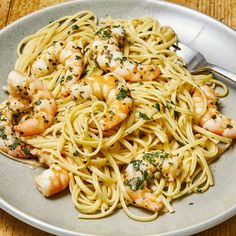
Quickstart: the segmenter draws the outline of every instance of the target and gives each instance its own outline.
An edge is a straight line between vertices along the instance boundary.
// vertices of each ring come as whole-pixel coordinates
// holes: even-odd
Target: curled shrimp
[[[45,197],[49,197],[64,190],[69,184],[69,172],[58,165],[54,163],[53,159],[50,158],[49,154],[48,154],[43,151],[37,150],[38,159],[40,163],[45,165],[49,167],[49,168],[45,170],[40,174],[35,177],[35,181],[37,188]]]
[[[4,103],[0,104],[0,149],[3,153],[13,157],[20,158],[32,158],[36,156],[33,153],[34,148],[30,145],[22,141],[22,140],[17,134],[13,132],[12,128],[12,124],[14,124],[14,120],[19,118],[19,114],[23,113],[24,109],[28,109],[29,103],[23,100],[18,100],[14,97],[10,96]],[[38,155],[39,163],[48,165],[50,168],[44,171],[38,176],[35,179],[38,189],[42,192],[44,196],[50,196],[59,192],[63,190],[68,186],[69,182],[69,176],[68,172],[57,165],[55,165],[47,155]]]
[[[58,165],[54,164],[52,164],[49,169],[48,169],[44,171],[39,175],[35,177],[35,181],[38,189],[45,197],[49,197],[63,190],[68,187],[69,181],[69,175],[67,171],[63,169]]]
[[[12,135],[12,132],[11,127],[7,126],[7,127],[0,126],[0,133],[2,134],[0,140],[0,150],[5,153],[11,156],[18,158],[31,158],[35,156],[32,153],[33,148],[32,146],[27,144],[24,142],[18,137],[14,135]],[[6,135],[5,137],[3,136]]]
[[[54,99],[50,91],[44,87],[43,83],[37,79],[29,77],[22,73],[15,71],[11,71],[8,77],[8,90],[11,96],[15,99],[21,100],[25,102],[25,104],[27,99],[32,108],[33,106],[33,117],[31,118],[25,119],[21,121],[16,125],[13,126],[13,130],[19,133],[24,136],[35,135],[39,134],[49,127],[53,122],[56,111],[56,104]],[[22,109],[21,107],[16,107],[16,111]]]
[[[122,81],[115,77],[110,75],[100,76],[95,75],[91,77],[86,77],[81,80],[78,84],[73,85],[71,89],[71,93],[73,97],[79,100],[86,100],[91,99],[91,96],[95,96],[101,100],[105,99],[108,107],[108,111],[104,118],[101,122],[103,126],[103,130],[111,129],[119,124],[126,119],[131,109],[133,102],[129,90],[126,86]]]
[[[202,86],[201,88],[205,95],[206,96],[207,104],[206,112],[202,115],[201,114],[204,108],[204,96],[200,91],[199,89],[195,89],[195,90],[192,96],[195,109],[195,111],[197,114],[197,120],[200,126],[212,132],[228,138],[236,138],[236,121],[232,120],[232,119],[221,114],[217,109],[216,103],[218,99],[216,95],[215,90],[210,87],[206,85]]]
[[[70,91],[70,86],[77,82],[82,74],[83,68],[83,56],[80,49],[76,44],[76,42],[72,41],[58,41],[48,48],[43,51],[32,65],[31,72],[34,77],[41,77],[49,74],[53,72],[58,64],[63,64],[65,72],[64,81],[62,81],[62,87],[61,96],[68,96]]]
[[[35,155],[32,154],[33,146],[29,145],[22,141],[20,137],[16,136],[13,131],[12,128],[12,123],[16,121],[18,118],[19,110],[15,109],[14,105],[17,103],[18,107],[22,108],[21,112],[26,108],[28,107],[28,104],[20,103],[19,101],[12,99],[11,100],[12,103],[10,103],[8,98],[8,100],[4,102],[0,105],[0,150],[6,154],[18,158],[31,158]]]
[[[97,62],[100,68],[106,72],[112,72],[122,77],[126,80],[135,82],[140,81],[153,80],[157,78],[160,74],[160,70],[157,65],[139,64],[125,57],[120,48],[123,46],[125,37],[125,31],[123,27],[119,24],[110,24],[100,28],[96,33],[94,40],[91,48],[93,53],[94,58]]]
[[[124,173],[124,185],[125,183],[127,193],[135,205],[147,209],[151,211],[156,212],[160,211],[164,206],[162,199],[153,193],[153,183],[154,179],[166,178],[168,181],[172,181],[181,174],[182,168],[182,159],[178,157],[171,157],[166,153],[162,151],[158,151],[154,152],[148,152],[138,156],[133,160],[130,163],[127,167]]]

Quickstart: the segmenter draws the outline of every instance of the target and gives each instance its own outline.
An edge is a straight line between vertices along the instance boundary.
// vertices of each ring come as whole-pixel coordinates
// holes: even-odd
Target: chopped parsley
[[[215,120],[217,118],[216,115],[213,115],[211,118]]]
[[[141,189],[143,189],[144,188],[143,183],[144,185],[144,180],[142,178],[138,177],[137,179],[136,177],[136,182],[135,186],[136,190]]]
[[[24,112],[16,112],[18,113],[14,113],[12,116],[12,123],[14,124],[18,123],[18,120],[20,117]]]
[[[27,156],[32,156],[32,154],[31,154],[29,149],[28,149],[26,144],[25,144],[22,149],[22,150],[26,157]]]
[[[74,30],[76,30],[80,28],[78,25],[73,25],[72,28]]]
[[[149,180],[148,176],[148,172],[146,170],[142,172],[144,180]]]
[[[140,177],[135,178],[129,179],[126,183],[125,181],[125,185],[129,186],[131,188],[129,189],[136,190],[143,189],[144,187],[144,179]]]
[[[110,109],[109,114],[113,116],[114,115],[116,114],[111,110]]]
[[[145,120],[151,120],[147,115],[147,114],[140,112],[139,113],[139,117]]]
[[[156,163],[156,159],[158,156],[159,155],[155,152],[156,153],[146,153],[143,155],[144,159],[146,159],[150,164],[155,165]]]
[[[0,115],[0,121],[7,121],[7,118],[6,117],[2,117],[2,115]]]
[[[66,78],[66,81],[68,81],[72,80],[72,76],[70,75],[69,74]]]
[[[230,129],[234,128],[233,127],[233,126],[229,124],[228,123],[226,127]]]
[[[109,63],[110,63],[113,56],[112,54],[108,54],[106,57],[107,60],[108,58]]]
[[[79,154],[77,150],[73,153],[73,156],[78,156]]]
[[[117,100],[122,100],[127,97],[129,96],[129,92],[128,88],[127,90],[123,88],[121,88],[119,92],[116,96]]]
[[[150,164],[155,165],[156,165],[157,161],[156,159],[159,157],[160,158],[163,160],[167,158],[169,156],[168,153],[164,152],[156,151],[158,152],[150,152],[144,153],[143,158],[147,160]]]
[[[5,133],[5,127],[3,126],[1,127],[0,128],[0,138],[5,139],[7,139],[7,135]]]
[[[133,169],[136,171],[140,170],[140,165],[142,164],[142,160],[133,160],[130,162],[133,166]]]
[[[19,138],[15,138],[13,143],[10,145],[8,145],[9,149],[11,150],[15,150],[16,148],[17,147],[21,145],[21,140]]]
[[[35,103],[36,106],[37,104],[37,106],[41,104],[41,100],[37,100]]]
[[[160,112],[160,104],[156,103],[156,104],[152,106],[155,108]]]
[[[163,160],[167,158],[168,158],[169,154],[165,152],[159,152],[159,157]]]
[[[80,56],[76,55],[75,58],[76,56],[76,60],[80,60],[82,58]]]
[[[112,37],[111,36],[111,34],[108,30],[104,30],[103,33],[103,37],[108,38]]]
[[[201,193],[202,193],[202,191],[199,187],[198,189],[197,187],[196,192]]]
[[[178,140],[176,140],[178,144],[182,147],[183,146],[184,146],[186,145],[182,142]]]
[[[64,83],[64,79],[63,78],[60,82],[60,84],[63,84]]]
[[[111,36],[111,35],[110,31],[105,28],[102,28],[100,29],[95,33],[100,36],[101,36],[101,38],[105,40],[110,38]]]
[[[171,103],[168,103],[167,101],[166,107],[167,109],[171,109],[172,107],[171,108]]]

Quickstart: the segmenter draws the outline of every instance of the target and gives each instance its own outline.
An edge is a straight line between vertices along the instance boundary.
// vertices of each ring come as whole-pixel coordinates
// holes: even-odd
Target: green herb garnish
[[[77,150],[73,153],[73,156],[78,156],[79,154]]]
[[[35,103],[35,105],[40,105],[41,104],[41,100],[37,100]]]
[[[228,123],[226,127],[230,129],[234,128],[233,127],[233,126],[229,124]]]
[[[157,161],[156,159],[158,158],[158,157],[162,159],[162,160],[167,158],[169,156],[168,153],[164,152],[156,151],[158,152],[150,152],[144,153],[143,158],[149,161],[149,163],[155,165]]]
[[[14,142],[10,145],[8,145],[9,149],[11,150],[15,150],[16,148],[17,147],[22,144],[21,140],[17,138],[15,138]]]
[[[130,189],[135,190],[143,189],[144,185],[143,187],[144,183],[144,179],[140,177],[136,177],[138,178],[134,178],[130,179],[126,182],[125,183],[126,186],[129,186]]]
[[[5,139],[7,139],[7,135],[5,133],[5,127],[3,126],[1,127],[0,128],[0,138]]]
[[[179,145],[181,146],[185,146],[186,145],[182,142],[178,140],[176,140]]]
[[[27,156],[32,156],[32,153],[31,155],[29,148],[28,150],[26,143],[22,149],[23,153]]]
[[[80,28],[78,25],[73,25],[72,28],[74,30],[76,30]]]
[[[147,114],[140,112],[139,113],[139,117],[145,120],[151,120],[147,115]]]
[[[119,92],[116,96],[117,100],[122,100],[127,97],[129,96],[129,92],[128,88],[127,90],[123,88],[121,88]]]
[[[215,120],[217,117],[216,115],[213,115],[211,118]]]
[[[133,160],[130,162],[133,166],[133,169],[137,171],[140,169],[140,166],[142,162],[142,160]]]
[[[152,106],[155,108],[160,112],[160,104],[159,105],[158,103]]]
[[[68,81],[72,80],[72,76],[70,75],[69,74],[66,78],[66,81]]]

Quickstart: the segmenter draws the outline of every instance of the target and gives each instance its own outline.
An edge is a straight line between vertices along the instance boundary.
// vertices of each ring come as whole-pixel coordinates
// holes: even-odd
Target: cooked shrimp
[[[16,71],[11,71],[8,77],[8,90],[11,96],[15,98],[22,99],[22,101],[29,100],[31,105],[33,108],[33,117],[28,119],[23,120],[13,127],[13,130],[19,132],[21,135],[26,136],[39,134],[49,127],[53,122],[56,111],[56,104],[54,99],[50,91],[44,87],[43,83],[37,79],[28,77],[28,76]],[[17,109],[22,109],[18,107]]]
[[[47,75],[53,72],[58,64],[63,64],[65,71],[65,77],[63,82],[62,80],[62,87],[61,96],[68,96],[70,90],[70,86],[77,82],[82,74],[83,68],[83,56],[80,49],[76,44],[76,42],[72,41],[60,41],[53,44],[53,45],[43,51],[32,65],[31,71],[32,75],[38,78],[39,77]]]
[[[124,185],[125,183],[127,193],[134,203],[136,205],[140,207],[145,208],[151,211],[157,212],[162,209],[164,205],[162,200],[157,196],[153,194],[152,190],[153,180],[156,178],[160,178],[162,177],[167,179],[167,181],[172,181],[181,174],[182,166],[182,159],[178,157],[171,157],[166,153],[162,151],[158,151],[156,152],[149,152],[137,157],[133,160],[129,164],[124,173]]]
[[[197,115],[197,120],[200,126],[212,132],[228,138],[236,138],[236,121],[232,120],[232,119],[221,114],[217,109],[216,103],[218,99],[215,93],[214,89],[206,85],[205,85],[200,89],[202,89],[206,96],[207,102],[207,108],[205,113],[201,116],[199,115],[202,113],[204,104],[204,99],[202,94],[199,89],[195,89],[195,90],[192,97]]]
[[[115,77],[110,75],[98,76],[94,75],[93,77],[86,77],[82,79],[79,83],[72,86],[71,90],[73,97],[79,100],[86,100],[91,99],[91,96],[95,96],[101,100],[105,99],[108,107],[108,111],[104,118],[101,122],[103,126],[103,130],[111,129],[126,119],[131,109],[133,101],[130,94],[129,90],[124,83]]]
[[[63,190],[68,186],[69,182],[69,175],[67,171],[63,169],[58,165],[54,164],[52,164],[49,169],[48,169],[44,171],[39,175],[35,177],[35,180],[37,187],[42,194],[46,197],[49,197]]]
[[[155,65],[139,64],[125,57],[120,48],[123,46],[125,35],[125,30],[121,25],[117,24],[113,25],[112,24],[102,27],[97,31],[91,48],[94,56],[94,58],[97,62],[100,68],[106,72],[112,72],[122,77],[126,80],[135,82],[140,81],[153,80],[157,78],[160,73],[160,69]]]
[[[2,127],[1,125],[0,129],[0,133],[3,134],[3,133],[7,135],[6,138],[1,137],[0,140],[0,150],[9,155],[14,157],[21,158],[31,158],[35,156],[30,152],[34,149],[33,148],[32,146],[27,144],[20,139],[19,137],[9,134],[7,134],[9,129],[9,127]],[[11,132],[12,134],[12,131]]]
[[[27,144],[21,140],[21,138],[16,136],[12,130],[12,122],[19,117],[17,116],[19,115],[13,116],[16,114],[19,114],[18,111],[15,114],[13,109],[12,110],[9,103],[9,99],[5,102],[0,105],[1,110],[0,113],[0,150],[9,155],[14,157],[21,158],[30,158],[34,156],[31,152],[33,148],[33,147]]]

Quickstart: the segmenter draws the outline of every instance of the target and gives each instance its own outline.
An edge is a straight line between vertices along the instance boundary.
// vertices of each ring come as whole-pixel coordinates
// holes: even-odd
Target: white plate
[[[236,150],[235,145],[216,162],[212,166],[213,173],[216,185],[203,194],[193,194],[175,202],[174,207],[176,211],[174,214],[165,214],[154,221],[147,223],[137,222],[129,219],[121,209],[109,217],[97,220],[77,220],[78,213],[71,202],[71,198],[68,192],[62,193],[50,200],[45,198],[36,190],[33,177],[42,170],[38,169],[32,170],[27,166],[0,155],[0,206],[5,210],[16,217],[36,227],[58,235],[179,235],[188,235],[211,227],[236,214],[236,190],[235,186],[236,180]],[[203,53],[209,61],[232,71],[236,72],[236,32],[221,23],[209,17],[189,9],[169,3],[150,0],[123,0],[119,1],[105,0],[80,0],[54,6],[34,13],[21,19],[7,27],[0,32],[0,73],[1,77],[0,86],[6,84],[7,75],[12,68],[16,59],[16,46],[22,38],[32,33],[49,22],[65,15],[73,14],[78,11],[85,10],[92,10],[100,17],[111,16],[115,18],[124,18],[141,17],[147,15],[153,16],[163,24],[167,24],[173,27],[178,34],[180,40]],[[234,102],[236,98],[236,86],[230,83],[230,94],[223,102],[224,113],[235,117],[236,109]],[[0,95],[2,101],[5,96],[2,91]],[[195,203],[189,206],[191,202]]]

